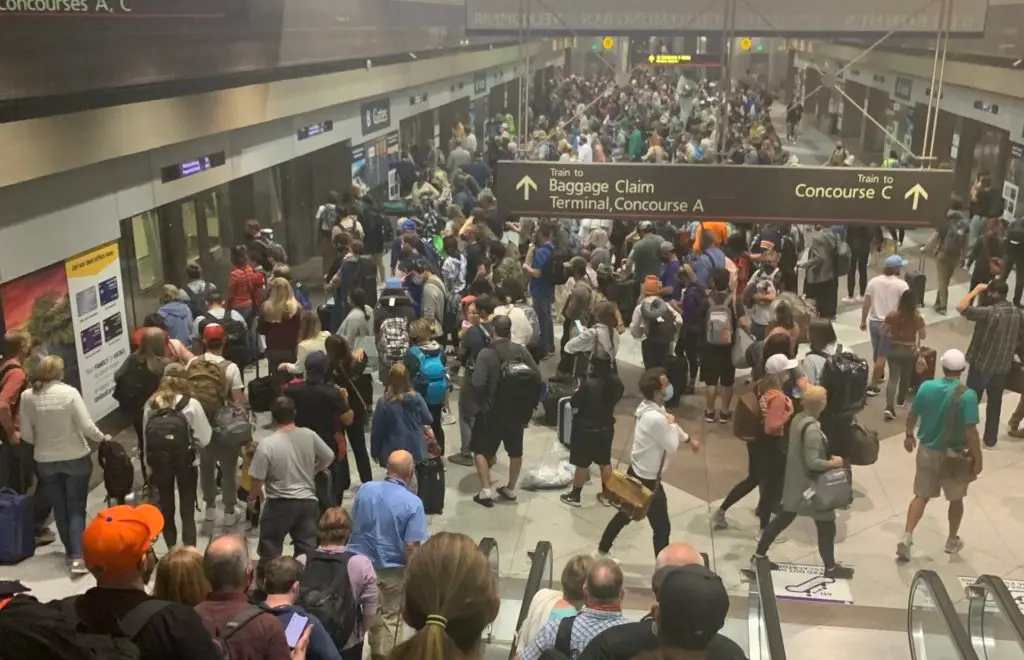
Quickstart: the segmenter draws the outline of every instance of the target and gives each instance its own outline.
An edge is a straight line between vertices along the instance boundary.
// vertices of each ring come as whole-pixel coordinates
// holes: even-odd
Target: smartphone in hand
[[[291,618],[285,630],[286,638],[289,648],[294,649],[298,643],[309,622],[309,617],[295,613]]]

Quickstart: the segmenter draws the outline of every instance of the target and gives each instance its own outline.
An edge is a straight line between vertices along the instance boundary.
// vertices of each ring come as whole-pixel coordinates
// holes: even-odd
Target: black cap
[[[307,378],[318,378],[322,379],[328,371],[329,361],[326,355],[318,350],[307,354],[304,365]]]
[[[653,581],[658,603],[659,634],[662,640],[674,646],[690,650],[703,650],[724,626],[730,603],[728,594],[721,579],[718,575],[701,565],[666,566],[656,572]]]

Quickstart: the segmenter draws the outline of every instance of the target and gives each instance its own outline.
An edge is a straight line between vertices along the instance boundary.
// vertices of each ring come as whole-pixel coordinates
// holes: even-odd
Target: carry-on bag
[[[438,515],[443,513],[445,497],[445,474],[443,460],[440,456],[424,460],[416,465],[416,471],[418,486],[418,494],[424,506],[425,514],[430,515]]]

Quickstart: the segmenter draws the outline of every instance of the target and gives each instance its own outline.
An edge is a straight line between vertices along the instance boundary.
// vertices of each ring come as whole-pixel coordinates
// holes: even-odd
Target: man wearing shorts
[[[866,288],[861,313],[860,330],[869,332],[874,363],[871,381],[867,390],[868,396],[877,396],[880,392],[879,384],[883,378],[889,341],[883,330],[883,324],[888,315],[897,309],[900,297],[910,287],[900,275],[900,271],[908,264],[900,255],[891,255],[885,260],[883,273],[871,279]]]
[[[949,503],[949,529],[944,551],[950,554],[958,554],[965,545],[958,535],[964,512],[964,500],[970,482],[976,479],[982,468],[980,437],[977,428],[979,421],[979,401],[975,392],[961,384],[960,379],[967,366],[965,355],[957,349],[950,349],[941,356],[943,378],[926,381],[920,385],[907,420],[905,448],[909,454],[919,442],[914,430],[919,434],[920,446],[917,453],[914,483],[914,497],[908,509],[905,533],[897,545],[897,557],[901,562],[910,560],[913,533],[920,520],[929,501],[943,494]]]

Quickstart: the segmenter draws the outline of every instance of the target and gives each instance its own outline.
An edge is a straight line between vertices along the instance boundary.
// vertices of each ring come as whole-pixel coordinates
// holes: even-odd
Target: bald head
[[[623,573],[618,563],[609,559],[598,559],[591,566],[588,572],[585,587],[586,602],[591,605],[606,606],[620,604],[623,596]]]
[[[683,542],[678,542],[667,545],[657,556],[655,570],[656,571],[669,566],[682,566],[698,564],[703,565],[703,558],[695,548],[687,543]]]
[[[387,464],[387,475],[395,477],[407,481],[410,479],[414,469],[414,460],[412,454],[405,450],[396,450],[390,454]]]
[[[211,540],[204,554],[204,572],[214,592],[222,592],[243,591],[249,586],[250,564],[248,543],[246,539],[237,534],[224,534]]]

